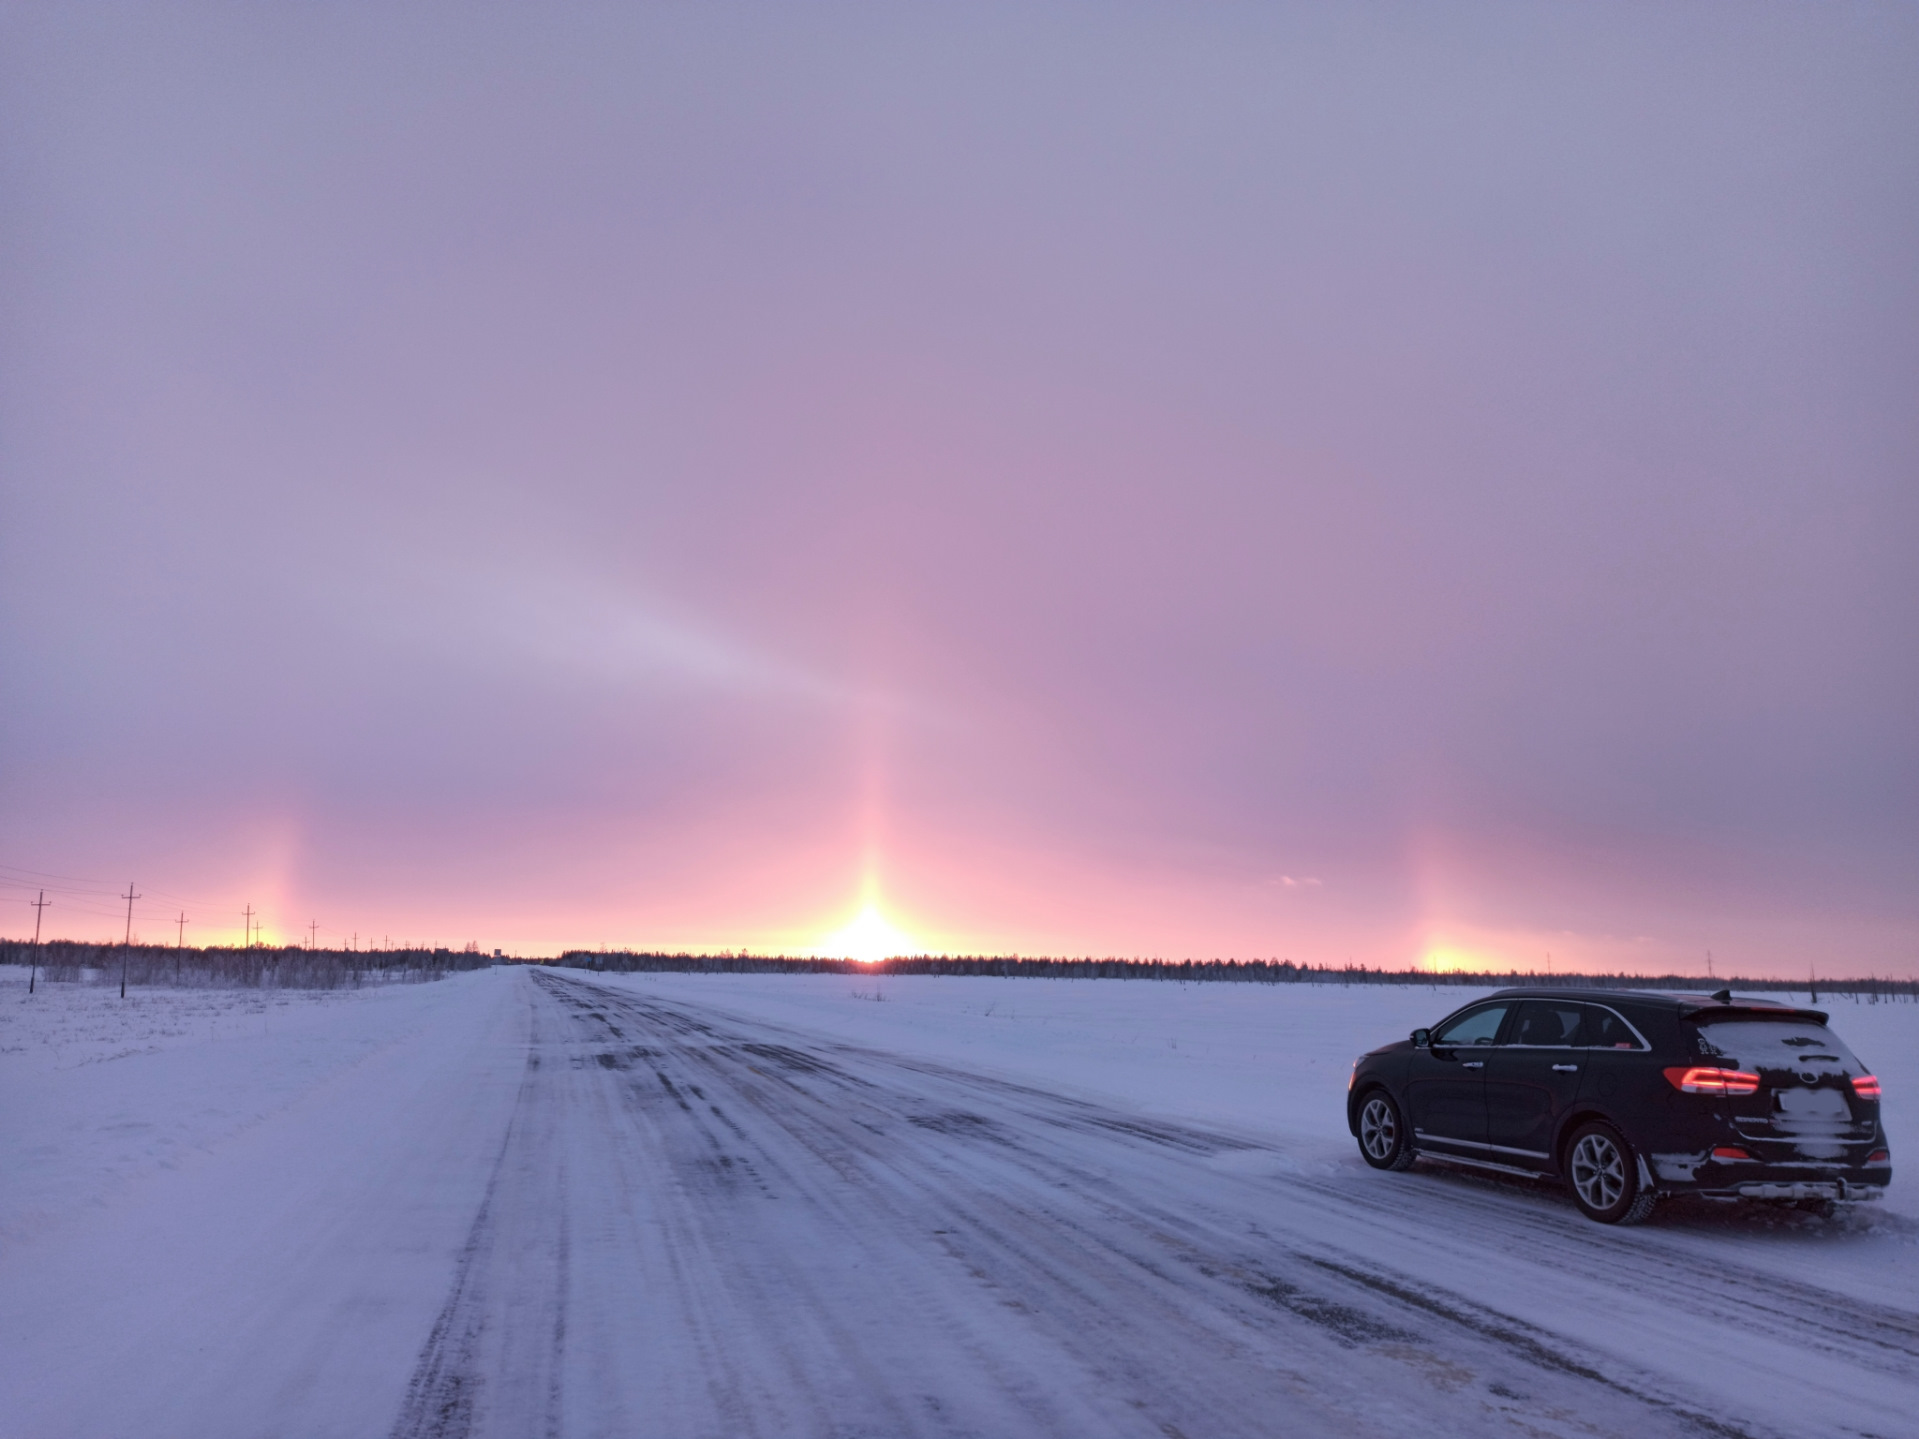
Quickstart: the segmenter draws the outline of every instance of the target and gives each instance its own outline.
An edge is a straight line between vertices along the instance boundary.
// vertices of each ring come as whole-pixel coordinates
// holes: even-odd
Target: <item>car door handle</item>
[[[1464,1061],[1461,1068],[1470,1069],[1483,1069],[1484,1065],[1484,1061]]]
[[[1570,1073],[1576,1073],[1578,1070],[1578,1066],[1573,1064],[1555,1064],[1551,1066],[1553,1072]]]

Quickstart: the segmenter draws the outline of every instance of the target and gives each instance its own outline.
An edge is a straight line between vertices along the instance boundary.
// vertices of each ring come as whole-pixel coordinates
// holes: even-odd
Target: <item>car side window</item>
[[[1576,1044],[1583,1025],[1583,1006],[1565,1002],[1528,1001],[1521,1004],[1514,1026],[1507,1040],[1507,1044],[1537,1047],[1570,1047]]]
[[[1493,1045],[1508,1009],[1506,1004],[1494,1004],[1471,1009],[1454,1019],[1434,1034],[1432,1041],[1434,1047]]]
[[[1583,1006],[1585,1011],[1584,1022],[1578,1041],[1585,1048],[1635,1050],[1641,1047],[1632,1032],[1618,1015],[1609,1010],[1593,1006]]]

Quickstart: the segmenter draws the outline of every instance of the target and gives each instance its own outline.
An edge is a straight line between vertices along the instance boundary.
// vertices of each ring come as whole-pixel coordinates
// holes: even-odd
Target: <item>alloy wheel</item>
[[[1399,1139],[1398,1122],[1393,1106],[1382,1097],[1375,1096],[1364,1105],[1360,1118],[1360,1141],[1367,1154],[1375,1160],[1383,1163],[1392,1157]]]
[[[1571,1158],[1571,1181],[1580,1198],[1594,1211],[1606,1211],[1618,1204],[1627,1189],[1628,1181],[1625,1157],[1615,1142],[1605,1133],[1593,1132],[1581,1136],[1574,1147]]]

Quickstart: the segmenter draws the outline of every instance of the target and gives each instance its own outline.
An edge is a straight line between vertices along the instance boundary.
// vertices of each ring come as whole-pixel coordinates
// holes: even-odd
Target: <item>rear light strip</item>
[[[1663,1074],[1675,1088],[1684,1093],[1722,1095],[1750,1095],[1757,1092],[1761,1078],[1757,1073],[1703,1066],[1664,1068]]]
[[[1876,1077],[1868,1074],[1854,1077],[1850,1082],[1855,1095],[1862,1099],[1877,1100],[1881,1099],[1881,1086]]]

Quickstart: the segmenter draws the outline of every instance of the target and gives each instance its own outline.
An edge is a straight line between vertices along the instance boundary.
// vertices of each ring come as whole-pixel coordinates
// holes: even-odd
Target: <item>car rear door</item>
[[[1579,1061],[1583,1067],[1579,1097],[1587,1105],[1596,1105],[1608,1119],[1624,1128],[1628,1139],[1637,1142],[1648,1116],[1657,1112],[1657,1103],[1669,1088],[1659,1074],[1660,1060],[1650,1048],[1643,1034],[1618,1010],[1603,1004],[1588,1002],[1581,1034]]]
[[[1583,1066],[1578,1046],[1584,1025],[1584,1007],[1575,1001],[1526,1000],[1520,1004],[1500,1043],[1485,1054],[1484,1078],[1490,1158],[1544,1170],[1552,1166],[1551,1148],[1559,1121],[1577,1098]]]

